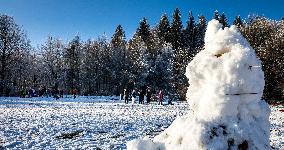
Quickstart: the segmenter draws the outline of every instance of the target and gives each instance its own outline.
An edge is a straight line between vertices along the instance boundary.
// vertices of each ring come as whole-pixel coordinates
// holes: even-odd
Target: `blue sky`
[[[197,16],[201,14],[205,16],[208,21],[212,18],[214,10],[225,13],[230,23],[231,23],[236,15],[240,15],[244,19],[250,14],[254,14],[263,15],[271,19],[280,20],[284,14],[284,2],[281,0],[271,0],[267,1],[261,0],[237,0],[233,1],[229,0],[198,0],[194,1],[188,0],[0,0],[0,13],[9,15],[14,17],[17,24],[22,25],[34,47],[43,43],[46,39],[48,35],[52,35],[61,39],[65,42],[72,39],[75,35],[79,34],[83,40],[96,38],[104,33],[109,37],[110,39],[118,23],[122,25],[126,33],[127,38],[131,37],[135,31],[139,22],[143,17],[147,18],[151,26],[155,25],[159,20],[161,15],[165,13],[171,16],[175,8],[180,8],[184,25],[188,16],[188,11],[192,10],[194,16],[197,22]]]

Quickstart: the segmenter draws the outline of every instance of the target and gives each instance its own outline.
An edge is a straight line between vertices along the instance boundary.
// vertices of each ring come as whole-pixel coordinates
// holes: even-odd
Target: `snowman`
[[[254,50],[239,32],[236,26],[222,29],[222,25],[218,21],[213,19],[208,24],[205,36],[205,48],[197,54],[187,67],[186,74],[190,85],[187,92],[187,101],[190,107],[189,113],[185,116],[177,118],[170,127],[157,136],[152,140],[147,138],[133,140],[127,143],[127,149],[132,150],[138,149],[141,150],[156,150],[160,149],[175,150],[198,150],[203,149],[222,150],[231,149],[229,150],[239,149],[264,150],[271,149],[269,142],[269,136],[270,125],[269,120],[270,110],[268,104],[261,99],[264,87],[264,74],[261,68],[261,62],[257,57]]]

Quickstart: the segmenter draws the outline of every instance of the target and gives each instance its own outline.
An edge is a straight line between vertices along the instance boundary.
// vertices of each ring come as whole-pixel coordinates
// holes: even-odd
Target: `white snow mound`
[[[174,121],[170,127],[157,136],[152,141],[148,139],[138,140],[134,140],[127,143],[127,149],[132,150],[141,150],[145,149],[150,150],[190,150],[209,149],[213,150],[226,149],[239,149],[264,150],[271,149],[269,142],[270,126],[269,117],[270,113],[270,109],[267,103],[261,99],[264,87],[264,74],[261,68],[261,62],[257,57],[254,50],[240,33],[235,26],[227,27],[223,29],[220,23],[216,20],[212,20],[208,24],[207,30],[205,36],[205,49],[197,54],[187,67],[186,74],[189,80],[189,86],[187,94],[187,100],[191,109],[188,115],[178,118]]]

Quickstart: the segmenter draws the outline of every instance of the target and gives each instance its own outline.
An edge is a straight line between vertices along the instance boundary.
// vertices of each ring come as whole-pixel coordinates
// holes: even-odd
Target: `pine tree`
[[[114,59],[118,61],[117,62],[123,63],[124,59],[125,61],[126,53],[126,42],[127,44],[126,40],[125,33],[123,30],[121,25],[118,25],[113,36],[111,40],[111,44],[110,48],[111,47]]]
[[[225,27],[228,27],[228,23],[226,22],[228,22],[226,17],[224,13],[224,11],[219,18],[219,21],[222,25],[223,30]]]
[[[186,59],[189,60],[189,58],[192,54],[192,52],[195,47],[195,38],[196,34],[195,30],[196,26],[194,19],[194,18],[191,11],[189,13],[189,17],[187,22],[186,27],[183,31],[184,44],[185,48],[186,49],[188,50],[188,54]]]
[[[197,54],[204,46],[204,40],[206,29],[206,18],[202,15],[200,16],[199,17],[199,21],[196,27],[196,41],[195,54]]]
[[[155,44],[153,40],[153,35],[151,33],[150,25],[148,23],[146,18],[143,18],[143,19],[140,23],[135,34],[137,34],[134,36],[140,36],[140,37],[145,44],[146,46],[146,50],[149,55],[149,56],[151,59],[155,59],[155,58],[157,54],[156,50],[155,49]]]
[[[165,42],[170,43],[171,39],[170,38],[170,29],[171,31],[170,24],[168,18],[166,14],[163,14],[161,18],[157,28],[158,36],[160,40]]]
[[[173,47],[173,49],[177,50],[181,49],[183,45],[182,36],[182,27],[183,29],[181,18],[180,10],[177,8],[176,8],[173,14],[173,21],[171,27],[171,43]]]
[[[239,28],[243,26],[243,23],[239,14],[237,17],[236,15],[235,21],[234,19],[233,25],[235,25]]]
[[[104,36],[99,37],[98,41],[99,45],[100,61],[100,71],[101,73],[99,77],[100,82],[99,89],[100,90],[99,93],[103,95],[109,95],[115,93],[116,89],[113,88],[113,82],[115,78],[114,79],[113,72],[113,67],[115,66],[113,62],[114,55],[111,48],[106,35],[102,35]]]
[[[146,84],[143,85],[146,86],[146,85],[151,87],[151,88],[154,92],[160,88],[162,88],[167,91],[166,92],[170,90],[170,83],[172,74],[171,74],[169,78],[168,74],[173,72],[173,67],[171,66],[170,69],[168,65],[170,61],[171,65],[173,62],[173,59],[172,48],[171,44],[166,42],[159,38],[158,33],[158,25],[157,28],[152,29],[151,32],[152,38],[154,45],[154,47],[156,54],[155,58],[153,59],[146,54],[147,55],[146,59],[147,64],[148,71],[147,69]]]
[[[175,57],[174,58],[175,70],[175,74],[179,74],[180,71],[179,70],[183,64],[182,65],[183,58],[185,55],[185,51],[186,50],[182,49],[184,45],[183,43],[183,39],[182,28],[183,28],[181,18],[180,12],[178,8],[176,8],[173,14],[173,21],[171,27],[171,38],[172,42],[171,43],[174,51],[173,53]]]
[[[125,31],[124,33],[123,29],[121,25],[118,25],[113,36],[111,40],[112,47],[115,48],[125,49],[126,47],[126,42]]]
[[[116,89],[116,94],[117,94],[121,93],[125,86],[127,78],[123,75],[125,74],[127,70],[126,51],[127,51],[126,46],[126,40],[125,33],[123,30],[121,25],[118,25],[112,38],[111,43],[111,47],[113,55],[113,59],[112,57],[114,67],[113,71],[114,79],[114,89]]]
[[[171,82],[171,78],[173,75],[172,70],[173,72],[173,57],[172,48],[170,44],[167,44],[165,43],[160,50],[162,52],[158,54],[157,58],[154,63],[150,70],[150,78],[152,79],[151,83],[151,87],[154,89],[159,90],[157,89],[162,89],[167,93],[173,94],[172,93]]]
[[[172,42],[171,42],[173,49],[173,56],[174,54],[173,63],[173,76],[171,80],[171,89],[175,89],[173,91],[177,96],[179,100],[185,100],[186,88],[187,84],[187,80],[184,74],[185,72],[185,67],[187,64],[188,58],[187,60],[188,52],[186,48],[184,48],[184,43],[183,39],[184,39],[182,31],[183,28],[179,9],[175,9],[174,13],[173,14],[173,20],[171,28],[171,36]]]
[[[146,79],[148,76],[149,67],[148,63],[149,53],[147,53],[147,47],[145,43],[142,39],[141,37],[136,34],[135,34],[129,42],[128,47],[129,54],[128,57],[130,66],[129,67],[131,71],[130,74],[128,83],[127,86],[133,89],[134,88],[139,88],[145,85],[146,85]]]
[[[218,10],[215,10],[214,12],[213,19],[220,21],[219,20],[219,15]]]
[[[149,41],[150,33],[150,25],[148,23],[146,18],[145,17],[141,20],[143,21],[140,21],[139,26],[140,27],[138,27],[136,32],[138,36],[140,36],[143,41],[143,42],[147,43]]]

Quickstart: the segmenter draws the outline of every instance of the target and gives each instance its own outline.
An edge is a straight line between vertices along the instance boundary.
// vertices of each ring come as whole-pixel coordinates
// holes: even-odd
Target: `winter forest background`
[[[192,12],[189,12],[188,19],[185,24],[182,23],[181,16],[179,9],[175,9],[171,17],[163,14],[156,26],[150,27],[145,17],[141,20],[133,37],[127,40],[122,26],[118,25],[111,39],[106,38],[104,35],[94,40],[81,41],[80,36],[75,36],[74,39],[64,44],[60,39],[48,36],[46,42],[38,48],[31,47],[29,40],[21,26],[19,26],[11,16],[0,14],[0,55],[1,59],[0,68],[0,95],[5,96],[18,96],[21,90],[32,88],[38,90],[45,88],[52,90],[57,89],[64,90],[64,94],[69,94],[75,90],[81,95],[119,95],[125,87],[130,90],[135,88],[140,89],[150,86],[153,92],[163,88],[167,94],[174,95],[177,100],[185,100],[185,95],[188,85],[187,80],[184,74],[186,66],[192,59],[204,46],[204,36],[206,28],[206,18],[201,15],[197,18],[193,17]],[[253,15],[243,20],[238,15],[233,22],[255,50],[262,63],[262,67],[265,73],[265,88],[263,98],[268,101],[280,101],[284,99],[283,95],[284,77],[284,18],[281,20],[271,20],[262,16],[255,16]],[[229,26],[228,22],[224,13],[219,14],[216,10],[212,16],[223,24],[223,28]]]

